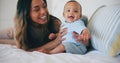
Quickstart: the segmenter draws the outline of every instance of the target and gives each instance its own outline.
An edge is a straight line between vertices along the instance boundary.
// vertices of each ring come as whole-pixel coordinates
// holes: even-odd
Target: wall
[[[95,10],[99,7],[103,5],[120,5],[120,0],[75,0],[78,1],[81,5],[83,10],[83,15],[85,15],[88,16],[88,20]],[[62,12],[63,12],[63,7],[64,7],[64,5],[67,1],[69,1],[69,0],[52,0],[52,2],[51,2],[51,0],[47,0],[48,1],[48,7],[51,14],[52,14],[58,17],[59,18],[63,21],[64,19],[62,15],[63,13]],[[52,3],[52,4],[51,4]]]
[[[3,29],[8,27],[11,26],[11,27],[15,25],[13,25],[13,20],[16,10],[16,4],[17,0],[0,0],[0,29]]]
[[[0,0],[0,29],[3,29],[8,27],[15,26],[13,24],[13,20],[16,10],[16,6],[17,0]],[[89,17],[87,18],[91,18],[90,17],[96,9],[97,8],[101,6],[102,5],[119,5],[120,4],[120,0],[77,0],[82,6],[83,10],[83,14]],[[66,2],[67,1],[69,0],[47,0],[49,12],[54,15],[61,19],[63,22],[64,20],[64,19],[62,15],[63,7]]]

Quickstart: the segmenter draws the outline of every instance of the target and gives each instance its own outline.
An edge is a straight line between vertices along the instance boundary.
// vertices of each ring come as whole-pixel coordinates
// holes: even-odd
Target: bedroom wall
[[[8,27],[12,27],[13,25],[13,20],[16,10],[16,6],[17,0],[0,0],[0,29],[4,29]],[[91,15],[92,15],[96,8],[100,7],[102,5],[119,5],[120,4],[120,0],[76,0],[79,1],[83,8],[83,14],[87,16],[88,16],[89,19]],[[64,19],[62,16],[63,7],[66,2],[67,1],[69,0],[47,0],[48,4],[48,8],[50,13],[58,17],[59,18],[63,21]],[[59,2],[59,6],[58,4]]]
[[[0,29],[3,29],[9,27],[13,27],[13,19],[15,14],[16,8],[16,4],[17,0],[0,0]]]
[[[99,7],[103,5],[117,5],[120,4],[120,0],[75,0],[79,2],[81,4],[83,11],[83,15],[85,15],[88,16],[88,20],[93,13]],[[58,17],[63,21],[65,19],[63,18],[62,13],[63,12],[63,7],[65,3],[70,0],[52,0],[52,2],[51,2],[51,0],[47,0],[48,1],[48,8],[49,8],[49,10],[51,13],[52,14]],[[58,3],[60,3],[58,4]],[[61,4],[59,5],[59,4]],[[52,4],[51,3],[52,3]]]

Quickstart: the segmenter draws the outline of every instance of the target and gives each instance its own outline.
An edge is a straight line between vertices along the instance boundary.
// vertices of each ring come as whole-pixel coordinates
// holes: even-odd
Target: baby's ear
[[[82,14],[80,14],[80,18],[82,18]]]
[[[63,13],[63,18],[64,16],[64,11]]]

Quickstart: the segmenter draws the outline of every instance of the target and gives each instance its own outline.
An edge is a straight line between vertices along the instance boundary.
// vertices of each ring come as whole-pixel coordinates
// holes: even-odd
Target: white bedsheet
[[[85,55],[80,55],[67,53],[63,53],[50,55],[35,51],[33,52],[27,52],[23,50],[19,49],[14,46],[10,45],[0,44],[0,63],[120,63],[120,56],[118,57],[114,57],[114,58],[103,55],[99,52],[95,51],[89,53]]]

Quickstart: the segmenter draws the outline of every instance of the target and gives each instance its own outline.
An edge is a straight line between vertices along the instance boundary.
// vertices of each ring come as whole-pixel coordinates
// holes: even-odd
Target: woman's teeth
[[[41,19],[46,19],[46,16],[42,16],[42,17],[39,18]]]

